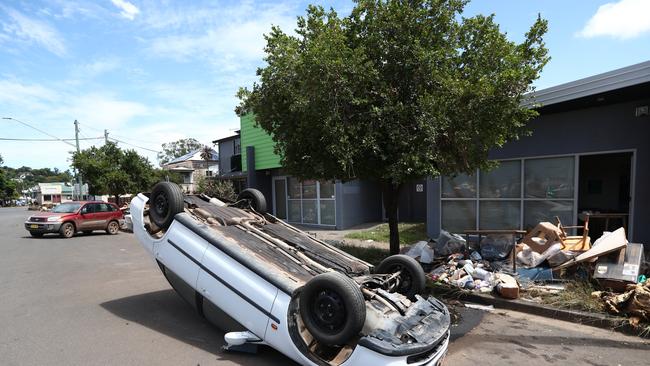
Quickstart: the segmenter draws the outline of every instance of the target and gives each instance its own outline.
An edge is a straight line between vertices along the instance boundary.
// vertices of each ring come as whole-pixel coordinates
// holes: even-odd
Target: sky
[[[274,24],[289,32],[295,28],[296,16],[303,15],[308,2],[332,7],[342,14],[349,14],[354,4],[349,1],[233,1],[66,0],[28,1],[0,0],[0,118],[0,138],[29,139],[74,138],[74,121],[79,120],[82,149],[103,144],[104,129],[125,148],[132,148],[157,165],[156,154],[162,143],[190,137],[207,144],[216,139],[232,135],[240,123],[233,110],[238,103],[235,93],[240,86],[251,86],[256,79],[255,70],[263,64],[264,35]],[[539,13],[550,23],[545,39],[551,59],[534,85],[541,89],[641,62],[650,60],[650,0],[474,0],[468,4],[463,15],[492,14],[511,40],[520,41]],[[6,166],[68,169],[72,145],[59,141],[32,142],[0,140],[0,153]]]

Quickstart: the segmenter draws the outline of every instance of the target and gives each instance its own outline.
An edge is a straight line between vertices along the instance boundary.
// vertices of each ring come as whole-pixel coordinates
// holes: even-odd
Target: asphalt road
[[[66,239],[56,237],[30,238],[22,223],[30,213],[24,209],[0,208],[0,365],[257,365],[293,365],[291,361],[273,349],[262,347],[257,355],[222,352],[223,332],[204,321],[171,290],[153,260],[149,258],[131,234],[121,233],[113,237],[100,232]],[[593,328],[516,313],[494,312],[485,314],[464,309],[462,322],[452,330],[452,342],[445,365],[534,365],[547,363],[585,365],[644,365],[650,357],[650,345],[635,338]]]

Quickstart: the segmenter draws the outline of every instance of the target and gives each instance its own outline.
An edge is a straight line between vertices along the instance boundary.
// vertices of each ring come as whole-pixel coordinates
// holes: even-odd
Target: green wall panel
[[[251,146],[255,147],[255,170],[268,169],[281,167],[280,160],[280,156],[274,153],[274,148],[275,144],[270,135],[260,127],[256,126],[253,113],[240,117],[242,161],[242,171],[248,171],[247,160],[246,147]]]

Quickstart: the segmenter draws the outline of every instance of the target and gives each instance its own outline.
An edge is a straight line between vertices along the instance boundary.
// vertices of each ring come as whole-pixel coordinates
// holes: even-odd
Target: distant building
[[[202,149],[198,149],[190,152],[167,163],[162,166],[164,169],[178,173],[182,176],[183,180],[180,186],[187,193],[194,193],[196,189],[196,185],[200,177],[211,177],[216,176],[219,172],[219,155],[215,150],[211,149],[211,159],[207,160],[202,159],[201,155]]]
[[[79,191],[78,184],[72,185],[68,183],[58,182],[54,182],[50,183],[39,183],[28,191],[32,200],[39,205],[50,206],[65,202],[72,201],[79,198]],[[86,199],[88,196],[88,188],[87,184],[83,184],[82,199]]]
[[[217,179],[231,181],[237,194],[247,187],[247,173],[242,171],[241,138],[239,129],[234,135],[212,141],[213,143],[217,147],[220,159],[219,160],[219,175],[216,176]]]

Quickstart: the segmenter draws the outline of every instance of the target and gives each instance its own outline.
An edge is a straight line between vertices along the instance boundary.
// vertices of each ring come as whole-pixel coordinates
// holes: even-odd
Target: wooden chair
[[[559,239],[562,244],[562,250],[579,251],[585,251],[591,249],[591,240],[588,235],[589,231],[588,223],[589,225],[589,215],[586,215],[583,226],[563,226],[558,216],[555,217],[557,224],[558,229],[560,229],[561,233]],[[566,229],[583,229],[583,235],[579,236],[572,236],[568,235]]]

